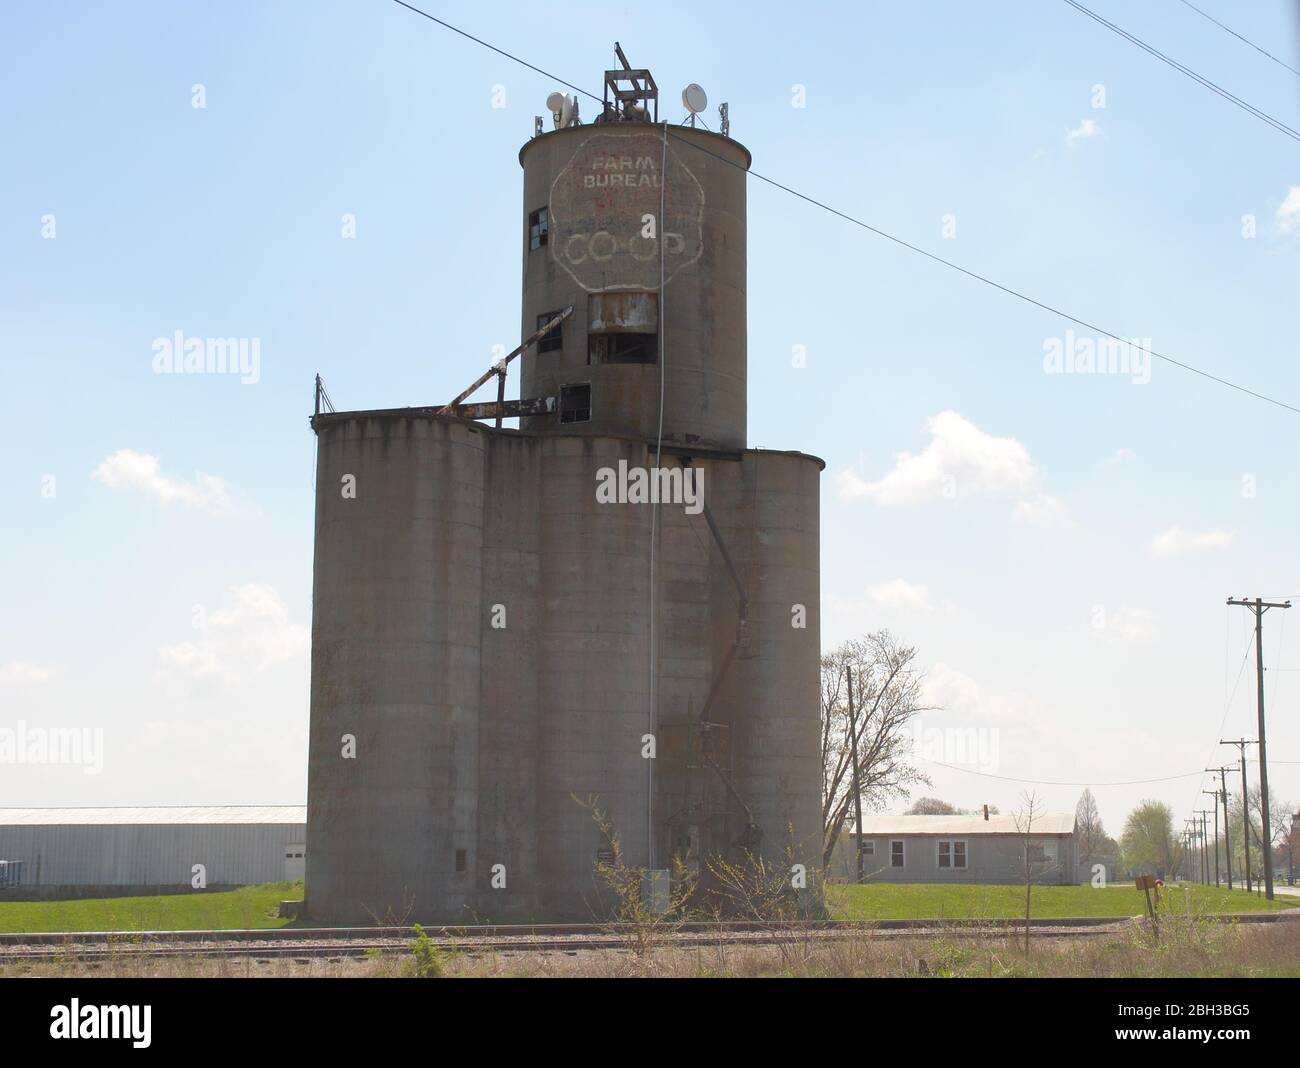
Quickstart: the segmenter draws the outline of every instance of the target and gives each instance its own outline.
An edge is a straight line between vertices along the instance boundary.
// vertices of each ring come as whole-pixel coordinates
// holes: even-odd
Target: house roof
[[[1022,827],[1017,828],[1015,815],[991,815],[986,821],[982,815],[883,815],[863,816],[863,833],[864,837],[895,835],[900,836],[921,835],[1013,835],[1026,833]],[[1047,813],[1035,816],[1030,833],[1037,835],[1072,834],[1075,828],[1075,816],[1071,813]]]
[[[306,824],[306,806],[196,806],[128,807],[5,808],[0,808],[0,826],[35,825],[187,825],[210,824]]]

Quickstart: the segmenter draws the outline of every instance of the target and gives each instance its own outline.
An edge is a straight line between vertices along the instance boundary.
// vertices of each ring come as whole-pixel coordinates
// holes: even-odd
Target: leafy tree
[[[1143,800],[1127,817],[1121,838],[1121,850],[1125,866],[1133,871],[1161,875],[1173,872],[1176,856],[1172,809],[1164,803],[1153,800]]]
[[[907,811],[907,815],[954,815],[963,814],[963,810],[949,803],[937,798],[923,797],[917,799]]]

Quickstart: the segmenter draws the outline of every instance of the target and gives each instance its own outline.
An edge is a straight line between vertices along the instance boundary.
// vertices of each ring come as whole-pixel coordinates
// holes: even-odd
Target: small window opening
[[[537,342],[537,353],[543,353],[562,350],[563,346],[563,340],[562,331],[563,323],[558,324]],[[537,317],[537,329],[540,329],[560,314],[561,310],[557,310],[544,313]]]
[[[464,849],[457,849],[455,852],[455,870],[458,872],[464,872],[467,868],[467,851]]]
[[[561,385],[560,392],[560,423],[573,423],[591,421],[591,384]]]
[[[530,251],[548,244],[549,224],[548,208],[541,208],[529,214],[529,237]]]
[[[653,364],[658,362],[657,334],[651,333],[589,333],[588,364]]]

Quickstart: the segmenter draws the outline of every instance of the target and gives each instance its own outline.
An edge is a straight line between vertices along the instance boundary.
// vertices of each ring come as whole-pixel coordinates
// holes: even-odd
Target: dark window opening
[[[589,335],[589,364],[657,364],[657,333],[596,333]]]
[[[537,352],[542,353],[563,350],[563,340],[562,331],[563,323],[558,324],[537,342]],[[558,316],[562,311],[556,310],[537,316],[537,329],[541,329],[550,321]]]
[[[904,842],[900,840],[891,841],[891,867],[900,868],[904,867]]]
[[[464,849],[457,849],[455,852],[455,870],[458,872],[464,872],[467,868],[467,851]]]
[[[561,385],[560,392],[560,423],[573,423],[589,421],[591,417],[591,384]]]
[[[529,214],[529,242],[530,250],[536,249],[548,243],[549,225],[548,208],[542,208]]]

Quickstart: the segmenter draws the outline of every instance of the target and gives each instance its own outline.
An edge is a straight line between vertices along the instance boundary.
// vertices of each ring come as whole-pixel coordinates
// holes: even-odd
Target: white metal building
[[[7,872],[0,882],[0,896],[55,896],[65,892],[82,896],[102,891],[111,894],[192,888],[196,865],[201,865],[206,888],[233,887],[304,877],[306,806],[54,808],[0,808],[0,860]]]

